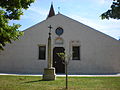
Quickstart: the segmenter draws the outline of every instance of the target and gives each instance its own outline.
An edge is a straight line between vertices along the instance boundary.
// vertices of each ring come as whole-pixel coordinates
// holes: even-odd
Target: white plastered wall
[[[49,33],[48,26],[51,24],[53,28],[52,33],[52,49],[55,47],[65,47],[67,54],[71,53],[71,51],[72,45],[70,44],[71,40],[76,41],[76,40],[80,42],[80,60],[70,60],[68,68],[69,69],[69,73],[73,74],[88,73],[94,74],[97,73],[120,73],[120,42],[104,34],[89,27],[69,18],[63,15],[59,14],[57,15],[52,17],[42,22],[35,25],[36,26],[31,27],[24,31],[24,36],[20,38],[21,39],[16,41],[11,44],[9,44],[5,47],[5,51],[0,52],[0,72],[17,73],[43,73],[44,68],[48,67],[47,66],[47,60],[43,60],[38,60],[38,46],[41,45],[47,45],[48,31]],[[54,40],[57,35],[55,34],[55,30],[57,27],[61,27],[64,29],[64,33],[60,36],[64,39],[64,44],[62,45],[56,45],[54,44]],[[47,50],[46,52],[46,59],[47,59]]]

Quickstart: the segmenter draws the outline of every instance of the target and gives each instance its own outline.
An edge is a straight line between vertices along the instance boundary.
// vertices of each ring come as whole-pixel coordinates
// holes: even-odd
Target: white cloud
[[[98,24],[102,24],[101,25],[105,27],[102,29],[110,29],[108,30],[116,29],[120,29],[120,21],[119,20],[111,19],[109,20],[100,20],[99,19]]]
[[[95,1],[99,1],[100,4],[104,4],[105,2],[105,0],[97,0]]]
[[[98,24],[91,20],[77,15],[72,15],[74,14],[70,15],[67,15],[70,17],[80,22],[93,28],[98,29],[98,28],[101,29],[103,28],[103,26]]]
[[[59,0],[62,2],[68,1],[66,0]]]
[[[80,17],[79,15],[75,15],[71,14],[73,15],[67,15],[74,19],[80,22],[93,28],[95,28],[95,29],[107,34],[108,35],[109,35],[117,39],[120,37],[120,21],[118,20],[113,19],[107,20],[93,20],[88,18]]]
[[[27,20],[38,23],[39,22],[47,17],[48,12],[49,11],[45,9],[40,7],[34,6],[30,7],[26,12],[25,10],[23,17],[22,15],[21,20]]]
[[[96,3],[102,5],[108,2],[111,2],[113,0],[89,0]]]
[[[29,10],[30,10],[34,13],[44,16],[46,16],[48,12],[48,10],[38,7],[30,7]]]

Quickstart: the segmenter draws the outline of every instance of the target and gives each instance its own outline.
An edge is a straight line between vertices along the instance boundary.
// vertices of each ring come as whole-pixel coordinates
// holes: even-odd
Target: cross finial
[[[53,5],[53,1],[52,0],[51,5]]]
[[[53,27],[50,25],[47,27],[51,30]]]
[[[50,25],[48,26],[49,30],[49,38],[51,35],[51,29],[54,28]]]
[[[58,15],[60,12],[60,7],[58,7]]]

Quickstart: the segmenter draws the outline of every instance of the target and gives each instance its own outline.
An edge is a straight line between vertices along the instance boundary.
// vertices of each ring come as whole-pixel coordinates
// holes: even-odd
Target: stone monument
[[[49,28],[49,32],[48,43],[48,50],[47,48],[48,52],[47,50],[48,54],[47,59],[48,60],[47,65],[48,63],[47,68],[44,69],[43,80],[55,80],[56,79],[55,68],[51,66],[53,66],[52,63],[53,65],[53,61],[51,57],[51,32],[52,28],[51,25],[47,28]]]

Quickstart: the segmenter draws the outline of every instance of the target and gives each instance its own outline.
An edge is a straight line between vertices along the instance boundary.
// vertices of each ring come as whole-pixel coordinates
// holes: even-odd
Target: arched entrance
[[[56,73],[65,73],[65,66],[62,61],[61,59],[57,54],[57,53],[61,53],[65,51],[66,50],[62,47],[55,47],[53,50],[53,67],[55,67]]]

